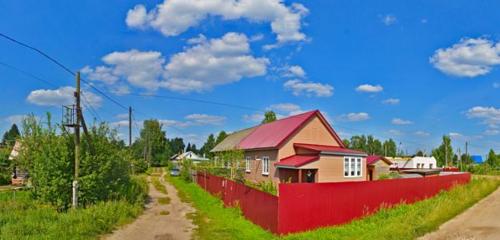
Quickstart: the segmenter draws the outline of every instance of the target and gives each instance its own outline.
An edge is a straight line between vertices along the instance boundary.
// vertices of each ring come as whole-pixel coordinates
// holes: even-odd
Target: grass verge
[[[171,201],[172,200],[168,197],[164,197],[162,198],[158,198],[158,203],[162,205],[168,205]]]
[[[371,216],[341,226],[321,228],[316,230],[279,237],[273,235],[242,217],[240,210],[233,208],[224,208],[221,201],[203,190],[194,183],[187,183],[178,178],[166,177],[177,189],[181,198],[185,201],[191,202],[198,211],[191,216],[198,228],[196,234],[199,239],[284,239],[289,240],[312,239],[413,239],[435,230],[442,224],[465,210],[481,199],[497,189],[500,184],[500,180],[494,179],[474,178],[469,184],[456,187],[450,191],[444,191],[432,198],[412,204],[404,204],[388,209],[384,209]]]
[[[134,193],[130,200],[113,201],[101,202],[87,208],[82,208],[65,212],[58,212],[55,207],[38,202],[32,199],[30,191],[0,192],[0,239],[4,240],[27,239],[98,239],[100,235],[111,232],[116,227],[130,222],[143,211],[143,206],[147,193],[147,184],[144,177],[135,177],[138,185],[131,189],[130,194]]]

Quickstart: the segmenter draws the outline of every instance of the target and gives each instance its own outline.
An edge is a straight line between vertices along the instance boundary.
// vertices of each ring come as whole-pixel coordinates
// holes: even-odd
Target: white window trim
[[[344,178],[359,178],[363,176],[363,160],[361,157],[345,156],[344,158],[343,167],[344,173],[343,171]],[[345,162],[347,158],[348,164],[348,174],[346,177],[345,173],[346,169],[345,166]],[[359,171],[361,175],[357,175],[358,166],[357,164],[357,160],[359,159],[361,163]],[[351,175],[351,170],[352,162],[354,162],[354,175]]]
[[[262,159],[262,175],[264,175],[268,176],[269,174],[269,169],[270,161],[268,156],[263,156]],[[266,165],[267,162],[267,167]]]
[[[245,172],[250,173],[251,171],[251,158],[250,156],[246,156],[245,161]]]

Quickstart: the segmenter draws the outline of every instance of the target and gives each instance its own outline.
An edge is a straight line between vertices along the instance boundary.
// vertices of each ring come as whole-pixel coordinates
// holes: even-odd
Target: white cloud
[[[450,138],[452,138],[456,139],[464,137],[462,134],[455,132],[451,132],[448,134]]]
[[[243,34],[231,32],[220,38],[208,40],[202,35],[194,39],[190,39],[191,46],[180,52],[173,55],[168,63],[160,52],[131,50],[124,52],[113,52],[103,57],[103,62],[110,66],[99,66],[94,69],[87,66],[82,71],[91,79],[97,79],[111,86],[115,94],[124,95],[130,92],[129,88],[123,84],[116,83],[117,79],[126,79],[131,85],[151,91],[163,88],[179,92],[200,92],[211,89],[215,86],[236,82],[245,77],[251,77],[262,76],[266,74],[269,63],[268,58],[256,58],[250,55],[250,49],[247,37]]]
[[[387,132],[391,135],[398,136],[404,135],[403,134],[401,131],[393,129],[392,129]]]
[[[475,118],[482,119],[484,124],[486,124],[491,128],[497,128],[500,123],[500,108],[490,107],[478,106],[477,106],[470,108],[466,113],[467,117],[470,118]]]
[[[400,99],[394,98],[391,98],[384,100],[382,103],[390,105],[396,105],[400,103]]]
[[[89,66],[85,66],[81,71],[82,74],[87,75],[88,79],[94,81],[101,81],[109,85],[113,84],[119,80],[119,77],[113,74],[113,72],[112,68],[107,67],[103,66],[99,66],[94,69],[90,68]]]
[[[265,76],[269,62],[268,58],[256,58],[250,55],[250,50],[247,37],[243,34],[231,32],[226,34],[221,39],[213,39],[209,41],[204,41],[187,49],[183,52],[178,53],[173,56],[165,67],[165,71],[164,75],[165,81],[162,86],[173,91],[186,92],[196,91],[198,92],[210,89],[216,86],[236,82],[245,77]]]
[[[286,76],[291,76],[295,77],[304,78],[306,74],[302,67],[297,65],[293,65],[293,66],[288,67],[287,72],[285,75]]]
[[[393,118],[391,121],[392,124],[397,125],[408,125],[413,123],[412,121],[406,120],[399,118]]]
[[[53,90],[49,89],[41,89],[32,91],[27,97],[27,101],[33,104],[41,106],[55,106],[70,105],[74,103],[74,94],[75,88],[67,86]],[[100,107],[102,102],[102,98],[90,92],[81,91],[85,97],[84,101],[88,101],[88,105],[89,104],[94,107]]]
[[[423,131],[416,131],[414,134],[421,137],[425,137],[430,136],[430,133]]]
[[[129,27],[142,29],[151,28],[159,31],[166,36],[176,36],[197,25],[205,19],[211,16],[220,16],[224,20],[230,20],[245,19],[251,22],[256,22],[260,23],[265,22],[271,24],[271,30],[277,35],[277,39],[279,43],[298,41],[302,41],[306,39],[306,35],[301,32],[302,22],[302,18],[308,14],[308,9],[301,4],[294,3],[287,7],[281,0],[214,0],[208,1],[186,0],[165,0],[164,2],[157,5],[154,9],[147,11],[144,5],[137,5],[128,11],[127,15],[126,22]]]
[[[496,129],[486,129],[483,134],[492,136],[494,135],[498,135],[500,134],[500,130]]]
[[[365,84],[361,84],[363,85],[359,85],[356,89],[356,91],[360,92],[375,93],[383,91],[383,87],[380,85],[375,85]]]
[[[370,119],[370,117],[368,113],[362,112],[358,112],[360,113],[350,113],[341,115],[340,118],[341,120],[357,122],[358,121],[365,121],[369,119]]]
[[[286,89],[291,90],[295,96],[305,95],[308,96],[325,97],[329,97],[333,95],[333,91],[334,89],[332,85],[313,82],[304,82],[300,80],[296,79],[292,80],[290,80],[284,83],[285,90]]]
[[[272,104],[265,109],[271,111],[275,112],[277,118],[280,119],[289,116],[300,114],[306,112],[300,106],[292,103],[281,103],[277,104]],[[255,113],[253,114],[246,114],[243,116],[243,120],[247,122],[261,122],[264,118],[264,114],[262,113]]]
[[[24,115],[20,114],[22,115],[12,115],[2,119],[10,125],[14,124],[18,125],[19,128],[21,124],[26,117],[28,117],[28,115]]]
[[[387,26],[393,25],[393,24],[397,23],[397,19],[394,15],[388,14],[389,15],[382,16],[381,19],[382,23],[383,23]]]
[[[279,112],[285,112],[289,113],[293,112],[302,111],[299,105],[291,103],[277,103],[279,104],[274,104],[268,107],[267,109]]]
[[[256,113],[252,114],[247,114],[243,115],[243,120],[247,122],[262,122],[262,121],[264,118],[264,114],[260,113]]]
[[[221,116],[212,115],[202,114],[190,114],[185,117],[185,119],[195,125],[221,125],[226,119],[225,117]]]
[[[484,38],[471,39],[473,38],[466,38],[446,49],[438,49],[430,59],[430,63],[434,65],[434,67],[447,74],[462,77],[475,77],[489,73],[493,67],[500,64],[500,43],[496,43]]]

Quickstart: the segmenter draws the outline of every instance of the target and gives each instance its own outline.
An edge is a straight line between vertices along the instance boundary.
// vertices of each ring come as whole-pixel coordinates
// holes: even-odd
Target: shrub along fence
[[[207,191],[220,197],[224,202],[225,206],[232,206],[239,205],[244,216],[256,224],[276,234],[284,234],[309,230],[321,227],[347,223],[355,219],[374,213],[381,207],[388,207],[402,203],[411,203],[431,197],[443,190],[447,190],[457,184],[464,184],[470,182],[470,173],[460,173],[426,178],[392,179],[376,181],[331,183],[305,183],[279,184],[279,197],[278,197],[220,177],[199,173],[197,177],[197,183]]]

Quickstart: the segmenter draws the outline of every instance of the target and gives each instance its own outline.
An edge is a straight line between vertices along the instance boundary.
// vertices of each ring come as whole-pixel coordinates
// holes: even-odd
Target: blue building
[[[478,155],[472,155],[471,157],[472,161],[476,164],[481,164],[483,163],[483,159],[482,156]]]

